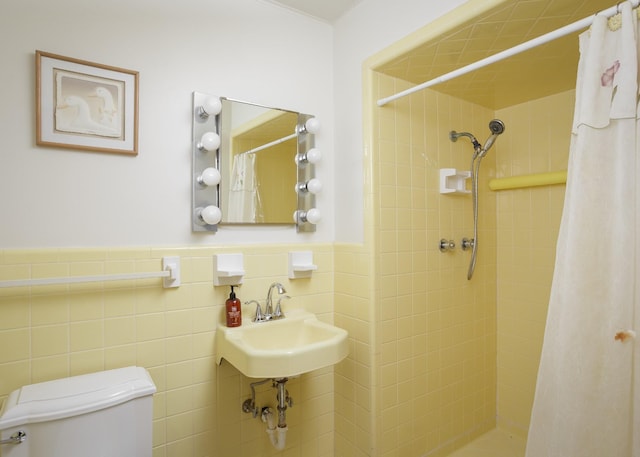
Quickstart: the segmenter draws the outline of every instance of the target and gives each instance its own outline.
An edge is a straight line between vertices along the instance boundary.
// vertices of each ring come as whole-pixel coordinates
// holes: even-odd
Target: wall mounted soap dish
[[[444,168],[440,170],[440,194],[469,194],[471,191],[467,189],[466,181],[471,177],[471,171],[461,171],[454,168]]]

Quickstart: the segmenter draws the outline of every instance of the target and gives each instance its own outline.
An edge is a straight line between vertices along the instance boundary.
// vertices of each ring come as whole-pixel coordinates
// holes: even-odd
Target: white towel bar
[[[163,287],[168,288],[180,286],[180,261],[179,257],[163,257],[163,271],[157,272],[150,272],[130,273],[103,275],[72,277],[58,277],[0,281],[0,288],[37,286],[44,285],[66,284],[111,281],[143,279],[164,278],[163,283]]]

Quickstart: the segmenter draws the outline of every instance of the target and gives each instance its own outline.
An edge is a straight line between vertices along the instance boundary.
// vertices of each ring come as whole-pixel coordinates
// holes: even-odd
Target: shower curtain
[[[250,154],[242,153],[234,156],[229,197],[227,216],[227,222],[234,223],[242,223],[259,222],[260,216],[260,207],[256,173],[255,172],[255,154]]]
[[[555,267],[543,346],[526,452],[526,457],[640,457],[640,337],[633,332],[640,332],[639,241],[639,216],[638,115],[637,111],[638,71],[637,17],[629,2],[619,4],[621,25],[615,32],[605,17],[597,16],[590,30],[580,36],[580,58],[565,203],[557,246]]]

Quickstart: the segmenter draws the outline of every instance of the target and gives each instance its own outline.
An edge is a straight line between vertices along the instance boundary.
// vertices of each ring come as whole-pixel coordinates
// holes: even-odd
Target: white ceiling
[[[270,3],[280,6],[305,14],[309,15],[327,22],[332,23],[342,15],[363,0],[264,0]]]

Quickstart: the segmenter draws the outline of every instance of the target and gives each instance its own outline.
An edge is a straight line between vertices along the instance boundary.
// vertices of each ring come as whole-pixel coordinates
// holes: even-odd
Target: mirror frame
[[[308,210],[315,208],[316,198],[314,193],[296,190],[315,177],[315,164],[305,161],[306,153],[315,147],[315,134],[306,130],[305,123],[315,116],[278,108],[274,108],[224,97],[219,97],[209,94],[194,92],[192,111],[193,118],[192,139],[192,231],[197,232],[216,232],[219,225],[231,226],[236,225],[295,225],[297,232],[315,232],[316,224],[308,222],[304,216]],[[213,132],[221,136],[223,110],[213,115],[203,115],[202,105],[212,97],[218,99],[222,106],[222,101],[236,102],[263,108],[298,114],[297,124],[294,132],[297,136],[297,146],[295,156],[291,158],[297,168],[297,183],[291,191],[297,193],[297,207],[291,217],[291,223],[265,223],[255,222],[241,223],[220,221],[216,224],[207,224],[200,215],[202,209],[208,206],[214,206],[222,210],[220,184],[213,186],[204,186],[199,183],[199,177],[205,168],[213,167],[222,173],[221,163],[224,159],[220,146],[214,150],[209,151],[203,150],[199,141],[206,132]],[[226,179],[223,173],[222,179]]]

